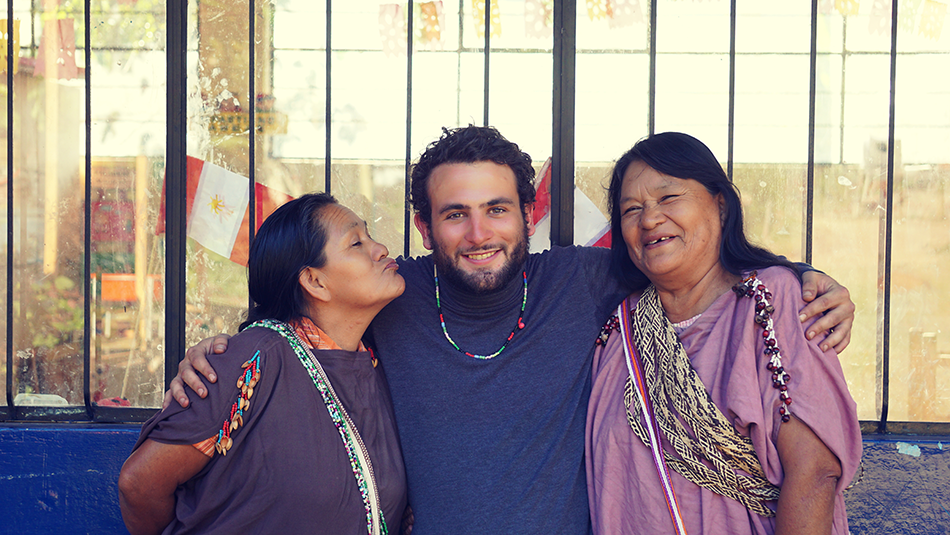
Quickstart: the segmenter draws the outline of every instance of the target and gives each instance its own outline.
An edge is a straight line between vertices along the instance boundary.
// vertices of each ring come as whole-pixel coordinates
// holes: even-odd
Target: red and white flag
[[[186,213],[187,221],[187,235],[206,248],[239,264],[246,265],[248,258],[250,213],[248,179],[223,168],[192,157],[187,157]],[[255,186],[256,228],[278,207],[293,197],[256,182]],[[163,185],[161,208],[155,234],[162,234],[165,230],[165,190]]]
[[[574,186],[574,243],[578,245],[604,247],[610,247],[611,243],[610,223],[594,203],[580,190],[580,189]],[[532,218],[536,229],[531,241],[531,252],[540,252],[550,247],[550,221],[551,199],[550,187],[551,177],[551,160],[549,157],[542,167],[538,175],[540,179],[537,184],[536,200]]]

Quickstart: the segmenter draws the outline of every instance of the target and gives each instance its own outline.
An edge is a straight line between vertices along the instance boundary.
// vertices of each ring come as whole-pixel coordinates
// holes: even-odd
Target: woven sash
[[[628,421],[635,433],[647,446],[661,451],[668,466],[690,481],[711,491],[742,503],[751,511],[765,517],[776,516],[765,502],[778,500],[780,489],[767,480],[750,438],[739,434],[729,420],[713,402],[690,361],[672,326],[664,314],[655,287],[651,285],[645,290],[631,315],[627,301],[621,307],[622,331],[631,330],[625,337],[625,347],[629,339],[628,366],[632,371],[625,393]],[[637,385],[633,357],[639,361],[641,386]],[[657,438],[665,438],[676,453],[662,450],[662,441]],[[648,426],[642,425],[640,415]]]

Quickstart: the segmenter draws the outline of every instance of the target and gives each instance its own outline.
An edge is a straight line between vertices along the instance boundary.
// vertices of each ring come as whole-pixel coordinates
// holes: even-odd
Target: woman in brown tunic
[[[278,533],[373,534],[398,533],[406,503],[405,473],[388,388],[371,350],[364,347],[360,339],[374,316],[406,286],[386,248],[369,237],[365,222],[327,194],[310,194],[284,204],[263,223],[249,252],[248,289],[254,304],[240,334],[231,341],[217,368],[224,380],[208,385],[208,395],[185,408],[171,405],[144,424],[138,443],[123,467],[119,479],[120,504],[126,525],[133,535],[152,533]]]

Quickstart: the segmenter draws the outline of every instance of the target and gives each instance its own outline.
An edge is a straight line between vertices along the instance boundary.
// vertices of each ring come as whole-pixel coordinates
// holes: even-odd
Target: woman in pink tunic
[[[860,462],[861,439],[856,410],[834,350],[823,351],[805,335],[811,323],[801,324],[797,313],[804,305],[798,273],[792,263],[746,241],[739,195],[708,148],[696,139],[681,133],[662,133],[640,140],[615,166],[609,190],[613,236],[613,268],[638,290],[621,305],[598,339],[587,425],[587,473],[594,534],[720,533],[727,534],[849,533],[842,492],[854,476]]]

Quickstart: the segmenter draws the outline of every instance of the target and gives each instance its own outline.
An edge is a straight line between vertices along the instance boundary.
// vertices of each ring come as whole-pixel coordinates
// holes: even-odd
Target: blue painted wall
[[[118,473],[138,435],[139,427],[131,425],[70,425],[23,425],[0,428],[0,533],[35,534],[127,534],[118,508],[117,491]],[[897,535],[950,535],[950,437],[867,437],[864,444],[864,477],[846,496],[852,534]]]
[[[100,535],[127,534],[118,506],[117,485],[118,474],[122,464],[129,454],[139,434],[139,426],[125,425],[94,425],[84,426],[71,424],[32,426],[0,427],[0,533],[33,534],[95,534]]]

